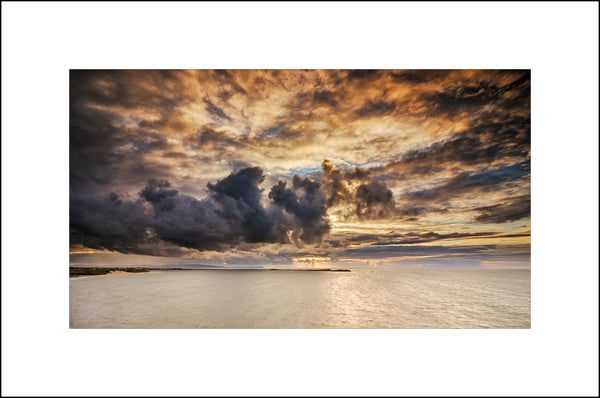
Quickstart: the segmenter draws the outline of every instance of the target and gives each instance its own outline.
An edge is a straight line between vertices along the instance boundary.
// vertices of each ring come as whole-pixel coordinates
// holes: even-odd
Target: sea
[[[201,328],[224,329],[427,329],[531,328],[531,281],[529,269],[354,269],[348,272],[277,270],[168,270],[116,275],[82,277],[70,279],[69,327],[75,329],[192,329]]]

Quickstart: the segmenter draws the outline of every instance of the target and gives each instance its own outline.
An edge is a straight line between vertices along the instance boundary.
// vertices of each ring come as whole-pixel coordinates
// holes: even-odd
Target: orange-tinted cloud
[[[188,255],[190,250],[235,250],[242,247],[250,254],[264,253],[265,247],[310,246],[314,254],[336,257],[334,246],[343,241],[365,248],[373,244],[362,231],[375,230],[382,235],[401,230],[405,234],[447,236],[455,233],[482,238],[521,234],[530,217],[530,71],[522,70],[87,70],[70,72],[70,177],[73,247],[102,247],[125,252],[136,246],[160,248],[161,255]],[[246,202],[218,210],[225,213],[212,224],[198,215],[188,215],[207,222],[203,230],[167,231],[147,220],[152,202],[137,204],[149,181],[169,181],[170,187],[156,188],[177,191],[177,198],[200,202],[214,199],[216,184],[243,169],[261,168],[264,177],[254,185],[258,193],[252,205]],[[111,230],[93,230],[94,211],[113,191],[130,208],[128,213],[105,213],[116,220],[132,218],[132,223],[115,229],[123,243],[102,245],[93,239],[94,232],[107,240]],[[187,243],[182,237],[188,232],[196,236],[229,236],[213,247]],[[262,218],[269,221],[273,214],[260,215],[278,207],[281,216],[277,224],[254,224]],[[246,230],[262,225],[268,238],[256,239]],[[256,220],[232,215],[247,208],[255,211]],[[189,220],[180,214],[179,226],[189,225]],[[405,240],[405,244],[420,245],[426,242]],[[308,205],[318,200],[324,202],[313,208]],[[169,211],[177,212],[178,201]],[[219,222],[230,222],[225,230]]]

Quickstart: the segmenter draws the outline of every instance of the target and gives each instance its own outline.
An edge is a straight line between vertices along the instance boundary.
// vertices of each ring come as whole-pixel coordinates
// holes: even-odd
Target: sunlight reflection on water
[[[380,269],[343,272],[258,271],[242,270],[162,271],[149,273],[70,279],[70,328],[373,328],[530,328],[530,270],[390,270]]]

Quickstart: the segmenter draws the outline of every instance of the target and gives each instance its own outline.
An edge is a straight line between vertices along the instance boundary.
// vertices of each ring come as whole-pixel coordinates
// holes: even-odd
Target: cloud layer
[[[225,262],[241,256],[251,261],[298,261],[302,258],[326,258],[330,261],[352,260],[348,253],[379,253],[372,258],[402,261],[394,247],[424,247],[435,242],[449,248],[473,244],[473,253],[499,254],[507,247],[528,247],[530,230],[530,72],[523,70],[73,70],[70,74],[70,216],[72,252],[82,248],[159,256],[178,256]],[[432,255],[417,251],[403,257]]]

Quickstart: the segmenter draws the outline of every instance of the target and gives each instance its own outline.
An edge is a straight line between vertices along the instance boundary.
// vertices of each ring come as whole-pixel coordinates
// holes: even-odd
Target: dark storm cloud
[[[529,195],[524,195],[513,198],[509,198],[491,206],[478,207],[474,209],[480,213],[475,219],[477,222],[484,223],[504,223],[512,221],[516,221],[525,218],[530,217],[531,209],[531,199]]]
[[[322,236],[329,231],[329,224],[326,214],[325,197],[317,182],[294,176],[291,188],[286,188],[286,183],[281,181],[271,189],[269,197],[273,199],[272,205],[266,208],[262,204],[263,191],[258,187],[264,180],[263,170],[257,167],[243,169],[213,184],[208,184],[210,196],[202,200],[178,193],[168,181],[152,179],[140,192],[138,201],[124,200],[115,192],[103,199],[77,194],[71,194],[71,244],[79,244],[96,249],[104,249],[129,253],[156,255],[182,255],[182,248],[201,250],[225,250],[246,243],[287,243],[290,238],[297,244],[319,242]]]
[[[227,220],[218,213],[219,207],[217,203],[209,199],[198,201],[190,197],[178,194],[173,195],[145,194],[156,188],[152,182],[139,194],[142,198],[147,197],[153,201],[154,211],[148,209],[146,200],[128,201],[102,200],[94,197],[72,194],[71,201],[71,244],[78,244],[98,250],[103,249],[125,253],[164,256],[185,254],[184,248],[200,250],[223,250],[242,239],[235,231],[231,231]]]
[[[98,250],[104,249],[129,254],[149,254],[161,256],[175,256],[182,255],[184,251],[179,247],[166,244],[152,231],[153,218],[146,209],[142,200],[132,201],[122,200],[115,192],[103,198],[99,198],[75,193],[71,193],[70,202],[70,245],[80,244],[86,247]]]
[[[263,170],[258,167],[244,169],[214,184],[207,184],[215,201],[222,205],[220,213],[231,222],[231,228],[240,228],[246,242],[267,242],[277,240],[273,235],[273,229],[275,222],[261,204],[262,190],[258,187],[264,180]],[[232,218],[232,214],[238,216]],[[284,237],[279,237],[281,241]]]
[[[387,102],[382,100],[376,101],[372,101],[368,100],[362,107],[355,111],[355,114],[362,117],[371,116],[383,116],[392,113],[396,108],[396,103],[392,102]]]
[[[360,217],[373,218],[380,218],[392,215],[396,212],[395,204],[392,191],[387,186],[384,182],[375,180],[368,183],[360,185],[357,189],[355,195],[356,214]]]
[[[141,197],[154,206],[157,212],[164,211],[170,211],[176,206],[176,197],[179,191],[170,188],[170,183],[165,180],[159,180],[151,179],[146,186],[140,193],[140,197]]]
[[[484,192],[488,192],[501,189],[508,183],[514,182],[528,178],[530,172],[529,161],[525,161],[514,165],[493,170],[475,173],[471,172],[463,172],[443,183],[433,188],[404,194],[403,198],[411,200],[443,202],[461,196],[467,193]]]
[[[288,214],[292,214],[300,228],[293,231],[292,238],[295,240],[300,239],[304,242],[309,243],[313,243],[321,239],[323,235],[329,232],[330,226],[327,214],[326,198],[318,183],[308,178],[302,178],[295,174],[292,180],[292,184],[291,188],[287,188],[287,183],[283,181],[279,181],[277,185],[273,186],[267,196],[277,205],[284,209]]]

